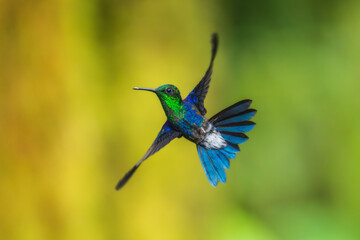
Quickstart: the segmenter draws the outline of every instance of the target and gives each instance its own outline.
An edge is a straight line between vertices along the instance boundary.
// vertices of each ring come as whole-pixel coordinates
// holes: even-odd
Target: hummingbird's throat
[[[184,117],[184,114],[183,103],[181,99],[167,96],[163,99],[160,99],[164,110],[166,115],[170,121],[176,121],[176,119],[179,119]]]

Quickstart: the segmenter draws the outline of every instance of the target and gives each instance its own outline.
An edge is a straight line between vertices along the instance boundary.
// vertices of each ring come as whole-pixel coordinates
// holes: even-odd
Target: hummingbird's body
[[[188,100],[184,99],[180,108],[182,112],[179,118],[173,118],[167,114],[168,120],[171,126],[182,133],[184,137],[193,142],[200,145],[206,146],[209,148],[218,148],[225,147],[226,143],[225,141],[208,120],[205,116],[202,116],[198,109]]]
[[[256,124],[248,120],[255,116],[256,110],[252,109],[248,109],[252,100],[243,100],[225,109],[209,119],[205,118],[206,110],[203,103],[208,90],[212,71],[213,62],[216,54],[218,42],[218,36],[214,34],[212,40],[212,55],[210,65],[204,77],[191,93],[184,99],[182,99],[179,90],[174,86],[169,84],[161,86],[156,89],[142,88],[133,88],[136,90],[146,90],[156,93],[161,103],[167,118],[167,119],[160,132],[151,147],[143,157],[117,184],[116,189],[120,189],[128,180],[133,174],[142,162],[177,137],[184,137],[196,144],[200,159],[208,179],[213,186],[217,186],[218,181],[225,183],[226,177],[225,169],[229,168],[229,159],[235,158],[235,153],[240,151],[238,145],[244,142],[249,138],[243,133],[250,131]]]

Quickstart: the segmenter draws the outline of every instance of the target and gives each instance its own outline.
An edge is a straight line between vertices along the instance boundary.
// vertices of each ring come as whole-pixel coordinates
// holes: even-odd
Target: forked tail
[[[245,142],[248,138],[244,133],[253,129],[256,123],[249,121],[256,113],[256,109],[248,109],[252,101],[250,100],[243,100],[223,110],[215,115],[209,120],[217,129],[228,144],[225,148],[217,149],[209,149],[197,144],[197,148],[199,156],[209,182],[216,188],[218,181],[225,183],[226,181],[226,174],[224,169],[228,169],[230,165],[229,159],[234,159],[236,153],[240,151],[238,144]]]

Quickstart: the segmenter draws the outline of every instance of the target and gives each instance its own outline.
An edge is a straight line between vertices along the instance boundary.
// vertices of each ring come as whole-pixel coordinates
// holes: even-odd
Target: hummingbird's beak
[[[147,88],[143,88],[135,87],[132,89],[137,90],[141,90],[150,91],[156,93],[156,89]]]

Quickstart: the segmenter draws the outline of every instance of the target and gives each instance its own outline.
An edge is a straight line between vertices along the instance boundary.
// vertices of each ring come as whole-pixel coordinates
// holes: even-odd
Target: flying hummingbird
[[[211,185],[216,187],[218,182],[226,183],[226,174],[224,169],[228,169],[230,165],[229,159],[234,159],[236,153],[240,151],[238,145],[249,139],[244,133],[253,129],[256,123],[249,121],[256,113],[256,109],[249,109],[252,100],[243,100],[221,111],[209,119],[205,117],[206,111],[204,104],[204,100],[208,91],[211,77],[214,59],[216,55],[218,44],[218,36],[215,32],[212,36],[212,51],[210,64],[204,76],[198,84],[188,96],[184,99],[181,98],[180,92],[176,86],[168,84],[159,87],[155,89],[134,87],[134,90],[144,90],[153,92],[157,95],[165,112],[167,119],[155,140],[149,149],[141,159],[137,162],[133,168],[129,170],[116,186],[116,190],[122,188],[141,164],[142,162],[165,146],[171,141],[177,137],[183,137],[195,143],[197,148],[198,154],[206,175]]]

